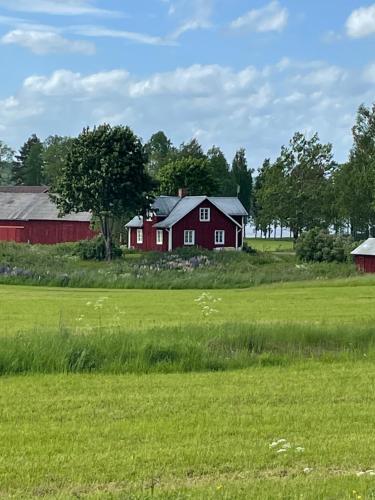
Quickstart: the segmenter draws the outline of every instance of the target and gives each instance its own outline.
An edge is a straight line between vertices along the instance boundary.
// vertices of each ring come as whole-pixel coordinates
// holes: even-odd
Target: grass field
[[[374,498],[375,481],[369,470],[375,469],[375,459],[372,446],[375,405],[375,366],[364,360],[331,364],[308,361],[291,367],[268,367],[233,372],[175,375],[123,376],[79,375],[0,378],[0,498],[117,498],[144,499],[151,498],[250,499],[357,499]],[[271,442],[283,438],[292,446],[286,452],[277,453],[282,444],[270,449]]]
[[[249,246],[258,251],[265,252],[294,252],[294,243],[292,239],[273,239],[251,238],[247,238],[246,241]]]
[[[202,310],[195,300],[203,293],[199,290],[113,290],[73,289],[11,286],[0,286],[0,304],[1,318],[0,335],[6,335],[34,330],[55,329],[62,325],[72,328],[93,327],[105,326],[110,327],[119,326],[133,330],[166,325],[184,325],[203,321]],[[211,296],[222,300],[214,305],[215,311],[209,319],[214,323],[232,322],[241,323],[268,322],[299,323],[303,322],[318,323],[366,323],[375,319],[375,277],[369,276],[345,280],[302,282],[257,287],[249,289],[221,290],[210,291]]]

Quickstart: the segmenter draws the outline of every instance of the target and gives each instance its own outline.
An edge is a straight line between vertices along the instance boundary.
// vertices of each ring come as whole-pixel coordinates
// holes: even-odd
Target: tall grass
[[[15,336],[0,338],[0,374],[5,375],[37,373],[82,373],[89,372],[112,373],[159,373],[231,370],[253,366],[276,365],[286,365],[308,358],[332,361],[349,357],[375,359],[375,328],[371,325],[357,326],[344,326],[272,325],[256,324],[252,325],[228,324],[217,326],[204,324],[180,327],[156,328],[140,332],[130,332],[117,329],[98,329],[87,334],[61,328],[57,331],[40,333],[36,330]]]
[[[314,264],[299,264],[294,255],[278,255],[265,252],[252,255],[241,252],[211,252],[196,250],[184,250],[171,254],[147,253],[126,253],[124,257],[111,263],[80,260],[74,253],[71,245],[35,246],[6,243],[0,243],[0,284],[10,284],[86,288],[149,289],[187,289],[245,288],[267,283],[346,277],[355,276],[357,272],[353,264],[320,263]]]

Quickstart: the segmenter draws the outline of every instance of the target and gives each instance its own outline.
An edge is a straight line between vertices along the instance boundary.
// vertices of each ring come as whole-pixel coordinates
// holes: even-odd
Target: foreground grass
[[[356,475],[375,467],[372,443],[373,431],[375,366],[367,361],[328,363],[306,361],[295,366],[254,368],[236,372],[176,375],[122,376],[81,375],[63,376],[34,376],[0,379],[0,497],[5,498],[135,498],[275,498],[336,499],[373,498],[375,487],[374,478],[368,474]],[[269,447],[272,440],[285,438],[293,447],[283,454]],[[298,453],[297,445],[305,449]]]
[[[0,311],[1,315],[0,336],[12,335],[18,332],[25,333],[32,331],[55,330],[67,327],[80,330],[103,327],[111,328],[119,326],[123,329],[140,330],[167,325],[184,326],[203,321],[202,309],[195,300],[203,293],[198,290],[118,290],[72,289],[15,286],[0,285]],[[214,305],[216,311],[209,319],[210,323],[218,324],[223,323],[252,324],[257,322],[339,324],[346,323],[361,324],[375,320],[375,310],[373,306],[375,298],[375,277],[370,276],[346,280],[318,281],[257,287],[249,289],[217,290],[210,292],[212,297],[222,299]]]

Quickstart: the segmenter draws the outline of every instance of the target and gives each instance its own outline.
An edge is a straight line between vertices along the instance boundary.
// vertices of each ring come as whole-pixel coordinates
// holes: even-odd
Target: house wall
[[[237,226],[226,216],[206,199],[197,207],[173,226],[173,249],[184,247],[184,230],[195,230],[195,245],[211,250],[223,247],[223,245],[215,245],[214,235],[216,230],[225,230],[225,247],[229,247],[236,248],[236,232]],[[199,217],[199,208],[211,208],[211,213],[210,222],[200,222]],[[239,245],[241,245],[241,234],[239,234]]]
[[[0,221],[0,241],[13,241],[21,243],[42,244],[52,244],[68,242],[73,242],[93,238],[96,234],[91,230],[89,222],[63,221]]]
[[[155,217],[150,221],[144,220],[143,235],[143,244],[137,244],[137,229],[132,227],[131,232],[131,247],[139,250],[152,251],[158,251],[163,252],[168,251],[168,232],[165,230],[163,230],[163,245],[158,245],[156,241],[156,237],[157,229],[152,226],[163,219],[159,217]]]
[[[355,256],[355,261],[358,269],[363,272],[368,273],[375,273],[375,256]]]

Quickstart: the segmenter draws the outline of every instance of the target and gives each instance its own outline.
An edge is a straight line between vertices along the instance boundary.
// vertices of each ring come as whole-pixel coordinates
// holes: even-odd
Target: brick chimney
[[[178,192],[178,196],[181,198],[183,198],[187,196],[188,192],[187,188],[179,188]]]

